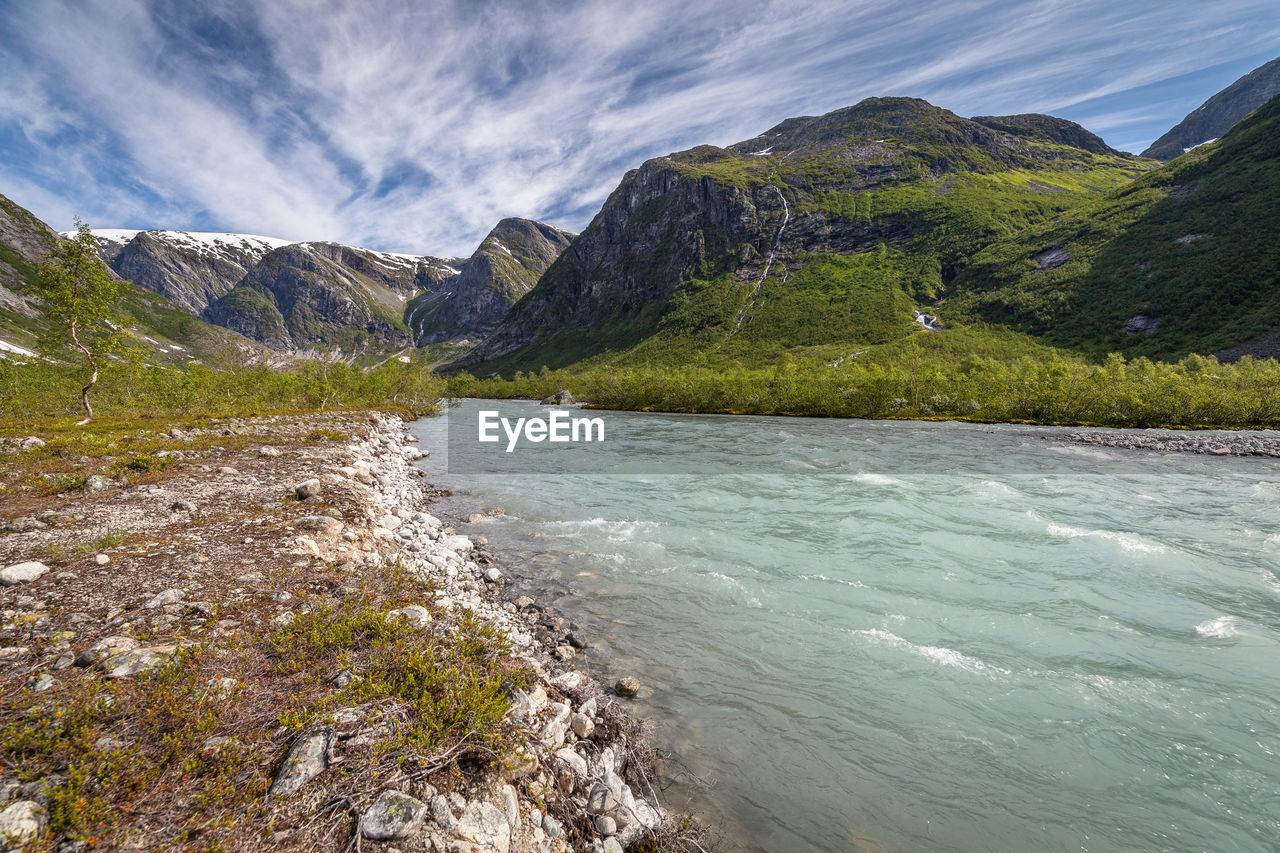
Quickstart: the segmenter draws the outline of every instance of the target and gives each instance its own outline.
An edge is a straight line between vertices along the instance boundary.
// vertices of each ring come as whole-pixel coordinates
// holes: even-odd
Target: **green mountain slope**
[[[822,116],[790,119],[754,139],[725,148],[704,146],[650,161],[627,175],[600,212],[486,341],[455,365],[483,371],[555,367],[593,356],[625,361],[678,363],[693,360],[758,363],[799,348],[823,355],[900,339],[924,328],[915,320],[983,246],[1070,211],[1156,165],[1113,150],[1076,124],[1046,116],[963,118],[916,99],[883,97]]]
[[[1217,142],[1199,148],[1093,203],[982,251],[954,282],[941,314],[956,321],[985,320],[1029,333],[1049,343],[1097,355],[1113,352],[1174,359],[1192,352],[1216,353],[1262,335],[1280,323],[1280,98],[1254,112]]]
[[[1280,94],[1280,57],[1252,71],[1209,99],[1151,145],[1142,155],[1165,161],[1174,159],[1193,147],[1221,137],[1234,125],[1258,107]]]

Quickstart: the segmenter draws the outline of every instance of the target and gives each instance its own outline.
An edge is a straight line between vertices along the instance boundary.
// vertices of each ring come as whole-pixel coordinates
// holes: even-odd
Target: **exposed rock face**
[[[403,304],[413,295],[419,262],[332,243],[299,243],[276,248],[251,269],[240,283],[205,309],[203,319],[236,331],[279,351],[295,351],[317,346],[335,346],[352,351],[366,345],[403,346],[412,343],[402,321]]]
[[[462,264],[456,275],[428,287],[407,307],[406,319],[419,345],[451,338],[482,336],[493,329],[517,300],[532,289],[542,275],[570,243],[575,235],[546,224],[518,218],[501,220],[482,242],[473,255]]]
[[[883,246],[902,248],[935,225],[926,217],[854,213],[856,196],[932,182],[940,199],[951,191],[942,181],[950,175],[992,174],[1017,170],[1084,171],[1099,165],[1137,165],[1137,159],[1114,151],[1079,125],[1054,117],[1031,115],[966,119],[917,99],[873,98],[823,116],[790,118],[758,137],[724,148],[703,146],[649,161],[626,175],[592,223],[550,267],[535,289],[519,302],[488,339],[456,364],[465,367],[510,355],[568,329],[598,330],[616,322],[620,328],[656,324],[673,292],[691,279],[710,280],[729,273],[748,290],[771,269],[795,269],[812,253],[853,255]],[[943,272],[978,246],[965,245],[936,251],[929,262],[940,267],[937,281],[925,287],[936,292],[944,283]],[[1061,187],[1024,182],[1021,191],[1071,196]],[[911,318],[904,301],[901,326],[906,329]]]
[[[1171,160],[1193,147],[1221,137],[1233,126],[1251,112],[1280,94],[1280,57],[1256,69],[1213,96],[1153,143],[1142,155],[1165,161]]]
[[[122,277],[168,298],[176,305],[197,315],[211,303],[227,293],[245,276],[247,272],[279,242],[239,235],[224,235],[236,239],[208,240],[177,239],[184,232],[143,231],[114,253],[110,266]]]
[[[35,266],[39,264],[56,243],[57,237],[47,226],[28,211],[0,194],[0,309],[11,311],[26,317],[36,317],[38,310],[31,299],[16,291],[34,280]]]

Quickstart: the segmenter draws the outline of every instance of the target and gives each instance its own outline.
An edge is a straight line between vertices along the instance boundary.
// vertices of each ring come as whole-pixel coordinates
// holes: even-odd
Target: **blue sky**
[[[648,158],[703,143],[723,145],[753,137],[787,116],[821,114],[873,95],[911,95],[965,115],[1046,112],[1079,121],[1119,149],[1139,151],[1214,92],[1280,53],[1280,3],[1275,0],[1001,0],[844,1],[656,0],[609,2],[347,0],[343,2],[142,0],[0,0],[0,191],[61,230],[78,214],[94,226],[239,231],[301,240],[328,239],[390,251],[467,255],[500,217],[525,216],[580,231],[626,171]]]

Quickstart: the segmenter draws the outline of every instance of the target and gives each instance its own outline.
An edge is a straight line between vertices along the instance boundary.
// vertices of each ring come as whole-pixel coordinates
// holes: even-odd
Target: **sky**
[[[518,215],[581,231],[626,171],[653,157],[705,143],[724,145],[754,137],[789,116],[822,114],[872,96],[917,96],[962,115],[1046,112],[1080,122],[1118,149],[1139,152],[1212,94],[1280,53],[1280,0],[642,0],[603,2],[572,0],[260,0],[0,0],[0,191],[61,231],[78,216],[96,227],[231,231],[300,240],[330,240],[387,251],[466,257],[500,218]]]

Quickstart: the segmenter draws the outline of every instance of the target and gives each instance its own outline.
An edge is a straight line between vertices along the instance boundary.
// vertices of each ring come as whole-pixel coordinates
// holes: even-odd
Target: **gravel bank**
[[[572,668],[576,639],[531,599],[505,600],[506,581],[482,539],[459,535],[429,512],[436,495],[414,463],[423,455],[399,418],[377,414],[231,420],[165,434],[162,449],[149,437],[150,457],[168,460],[162,471],[135,475],[127,466],[101,469],[68,490],[26,488],[16,474],[0,493],[0,610],[0,713],[13,732],[38,727],[69,697],[112,690],[119,713],[94,721],[95,752],[155,761],[156,747],[128,711],[159,673],[176,678],[166,661],[191,660],[201,665],[200,708],[217,698],[197,744],[168,791],[112,819],[100,842],[138,850],[198,839],[229,849],[345,849],[417,851],[620,851],[666,836],[672,828],[648,781],[652,754],[615,693]],[[428,757],[400,749],[394,733],[412,723],[403,704],[357,701],[361,670],[289,672],[255,656],[259,641],[341,603],[373,596],[394,575],[397,595],[384,620],[441,641],[475,621],[510,644],[503,666],[513,672],[502,728],[502,758],[463,739],[452,749]],[[29,849],[86,850],[92,843],[63,831],[66,790],[75,777],[61,744],[42,742],[40,758],[9,752],[0,771],[0,824],[28,840]],[[229,831],[202,824],[201,789],[187,784],[227,749],[236,757],[227,783],[246,796]],[[40,442],[7,440],[0,453],[26,465],[46,448]],[[303,693],[328,710],[301,720],[289,715]]]

